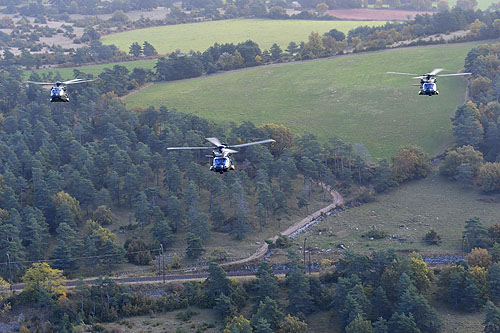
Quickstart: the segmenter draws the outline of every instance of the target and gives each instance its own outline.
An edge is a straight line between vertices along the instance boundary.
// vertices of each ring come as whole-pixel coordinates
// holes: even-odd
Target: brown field
[[[411,20],[418,14],[428,14],[432,15],[434,12],[418,11],[399,10],[383,9],[373,9],[366,8],[362,9],[342,9],[328,10],[328,14],[335,17],[343,19],[358,20],[380,20],[389,21],[393,20],[404,21],[408,20],[408,16]]]

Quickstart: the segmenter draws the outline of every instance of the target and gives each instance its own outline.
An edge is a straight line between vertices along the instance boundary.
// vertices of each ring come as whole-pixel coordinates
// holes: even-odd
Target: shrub
[[[441,242],[441,238],[434,229],[431,229],[430,231],[426,233],[427,234],[423,237],[423,241],[429,245],[439,245]]]

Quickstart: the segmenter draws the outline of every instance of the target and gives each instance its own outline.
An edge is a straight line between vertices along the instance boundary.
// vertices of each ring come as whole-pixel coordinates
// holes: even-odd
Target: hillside
[[[217,121],[229,121],[239,123],[246,120],[259,124],[271,122],[283,124],[297,133],[311,132],[323,140],[335,135],[348,142],[364,144],[373,156],[378,158],[392,156],[402,145],[411,144],[421,145],[429,154],[438,154],[451,140],[451,125],[449,120],[458,105],[463,103],[466,83],[464,79],[444,78],[438,81],[441,95],[430,98],[417,95],[418,89],[410,85],[416,82],[409,77],[384,74],[389,71],[425,73],[437,67],[443,67],[450,72],[460,71],[463,67],[463,60],[468,51],[479,43],[466,43],[391,50],[380,52],[350,55],[314,61],[261,67],[204,77],[197,79],[155,84],[126,99],[127,107],[169,104],[182,112],[186,112]]]

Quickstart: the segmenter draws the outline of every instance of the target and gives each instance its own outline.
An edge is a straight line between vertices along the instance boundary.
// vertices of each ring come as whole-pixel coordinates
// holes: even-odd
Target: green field
[[[120,49],[128,52],[130,46],[134,41],[142,44],[145,40],[153,45],[159,53],[164,54],[177,50],[185,52],[192,50],[202,52],[215,43],[238,43],[250,39],[258,43],[261,49],[268,49],[273,43],[277,43],[284,50],[291,41],[297,42],[306,41],[312,30],[322,34],[334,28],[345,33],[352,29],[362,25],[376,26],[385,24],[385,21],[323,21],[301,20],[277,20],[255,19],[235,19],[229,20],[215,21],[155,27],[130,31],[102,36],[101,41],[105,44],[114,44]]]
[[[464,102],[466,80],[459,78],[443,78],[439,80],[440,95],[431,97],[417,95],[419,89],[410,85],[419,82],[410,77],[384,74],[388,71],[426,73],[436,67],[441,67],[453,72],[462,70],[465,54],[478,43],[468,43],[401,49],[337,57],[332,59],[260,67],[188,80],[156,84],[126,99],[127,106],[163,105],[214,120],[240,123],[248,119],[258,125],[265,123],[285,124],[296,133],[312,132],[324,141],[333,136],[337,136],[350,143],[364,143],[374,157],[390,157],[404,144],[418,144],[431,154],[436,154],[452,141],[450,117],[454,114],[456,107]]]
[[[498,1],[494,0],[477,0],[478,5],[477,5],[476,9],[487,10],[489,6]],[[458,0],[450,0],[449,3],[450,8],[452,8],[456,5],[457,1]]]
[[[461,242],[465,221],[471,217],[475,216],[479,217],[486,228],[496,223],[500,214],[500,196],[483,195],[472,189],[462,189],[460,184],[448,180],[434,172],[429,178],[405,184],[388,193],[377,197],[377,201],[348,209],[335,216],[333,214],[295,239],[299,245],[305,236],[312,247],[316,246],[322,249],[332,248],[335,252],[337,244],[342,243],[346,246],[357,251],[370,252],[375,249],[379,250],[390,248],[401,250],[417,250],[424,254],[461,254]],[[379,230],[385,231],[390,235],[397,235],[399,239],[384,239],[371,241],[360,236],[370,230],[374,226]],[[435,229],[442,239],[442,244],[438,246],[428,246],[420,240],[431,229]]]
[[[152,60],[143,60],[131,61],[115,63],[94,65],[91,65],[76,67],[59,68],[41,69],[35,70],[35,72],[41,75],[45,73],[53,72],[54,73],[59,72],[64,79],[70,79],[74,78],[73,70],[77,69],[87,74],[91,74],[97,76],[107,68],[111,68],[115,65],[118,65],[126,67],[131,71],[135,68],[138,67],[149,69],[153,69],[157,61],[156,58]],[[24,78],[28,79],[32,72],[33,71],[24,71]]]

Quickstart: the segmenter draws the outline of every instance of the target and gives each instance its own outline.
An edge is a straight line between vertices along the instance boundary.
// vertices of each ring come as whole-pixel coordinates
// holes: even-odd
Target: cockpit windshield
[[[54,96],[58,97],[62,95],[62,89],[57,87],[53,87],[51,90],[51,95]]]
[[[224,166],[226,162],[227,158],[215,158],[214,161],[214,165],[217,166],[219,165]]]
[[[433,83],[426,83],[423,85],[423,89],[426,90],[435,90],[435,84]]]

